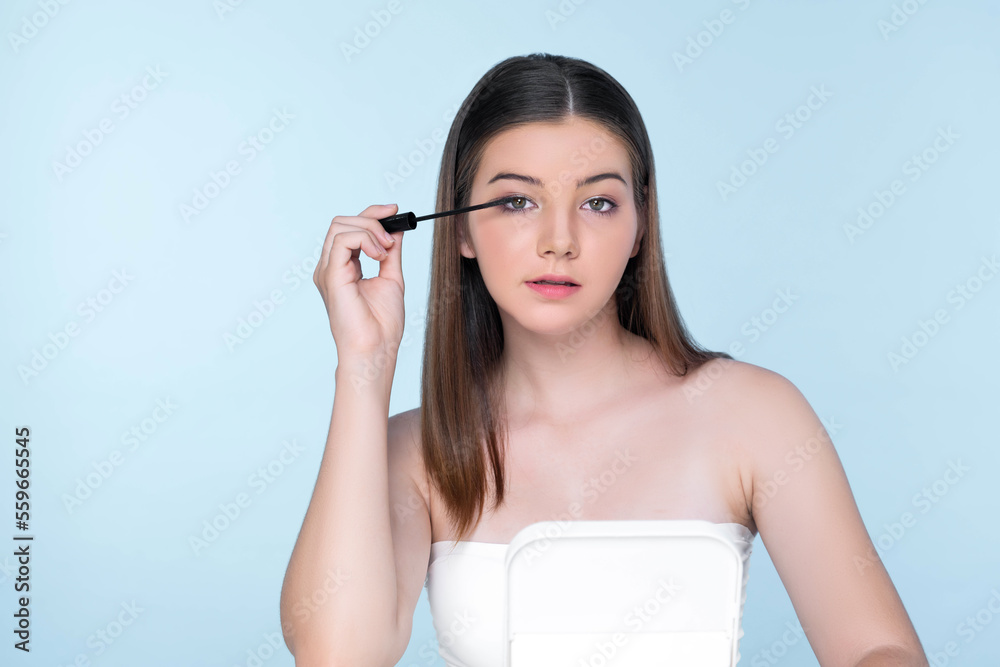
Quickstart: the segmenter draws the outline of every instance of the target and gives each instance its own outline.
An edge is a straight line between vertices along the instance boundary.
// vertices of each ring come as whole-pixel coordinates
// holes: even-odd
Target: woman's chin
[[[567,313],[563,316],[555,316],[551,311],[531,317],[514,318],[518,326],[526,333],[539,336],[546,336],[554,338],[564,338],[570,335],[573,344],[581,344],[595,333],[597,328],[593,318],[580,319],[579,313]]]

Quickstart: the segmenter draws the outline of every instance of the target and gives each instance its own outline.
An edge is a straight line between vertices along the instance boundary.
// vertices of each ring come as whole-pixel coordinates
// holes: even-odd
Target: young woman
[[[509,203],[435,221],[420,408],[388,417],[390,391],[403,328],[402,232],[386,235],[377,219],[397,213],[396,205],[371,205],[357,216],[334,216],[314,278],[327,307],[338,356],[334,404],[329,435],[316,486],[286,573],[281,600],[284,636],[299,665],[396,665],[409,642],[415,605],[426,582],[443,655],[450,665],[502,665],[499,587],[506,544],[526,525],[543,520],[698,519],[720,526],[747,555],[759,530],[819,662],[825,666],[927,665],[918,637],[866,531],[830,436],[796,386],[774,372],[696,346],[686,330],[669,287],[662,257],[653,155],[643,120],[631,96],[607,72],[579,59],[537,54],[504,60],[484,75],[461,106],[444,147],[436,210],[450,210],[516,195]],[[379,276],[361,279],[360,252],[380,261]]]

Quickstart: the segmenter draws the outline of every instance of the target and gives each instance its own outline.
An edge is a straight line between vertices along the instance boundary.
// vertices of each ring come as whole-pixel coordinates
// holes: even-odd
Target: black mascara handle
[[[415,229],[417,223],[415,214],[411,212],[397,214],[389,217],[379,219],[379,221],[387,232],[392,233],[411,230]]]

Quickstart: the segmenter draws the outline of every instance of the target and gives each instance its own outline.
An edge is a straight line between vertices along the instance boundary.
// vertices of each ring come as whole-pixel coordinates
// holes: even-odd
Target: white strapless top
[[[500,667],[503,663],[503,631],[504,569],[508,544],[470,541],[439,541],[431,544],[429,564],[425,584],[441,656],[448,667]],[[750,557],[754,535],[746,526],[738,523],[714,523],[730,538],[743,559],[743,575],[739,630],[736,645],[743,636],[742,614],[745,601]]]

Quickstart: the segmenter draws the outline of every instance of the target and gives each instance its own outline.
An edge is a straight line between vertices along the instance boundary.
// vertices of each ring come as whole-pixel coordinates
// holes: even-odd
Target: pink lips
[[[543,296],[553,299],[559,299],[568,297],[582,288],[572,277],[558,274],[545,274],[525,282],[527,286]],[[573,284],[565,285],[540,284],[535,281],[567,282]]]
[[[571,283],[575,285],[580,285],[572,277],[560,274],[544,274],[531,279],[529,282],[543,281],[558,282],[564,282]]]
[[[580,290],[582,286],[576,285],[559,285],[539,284],[531,282],[527,282],[528,287],[545,297],[557,299],[565,298]]]

